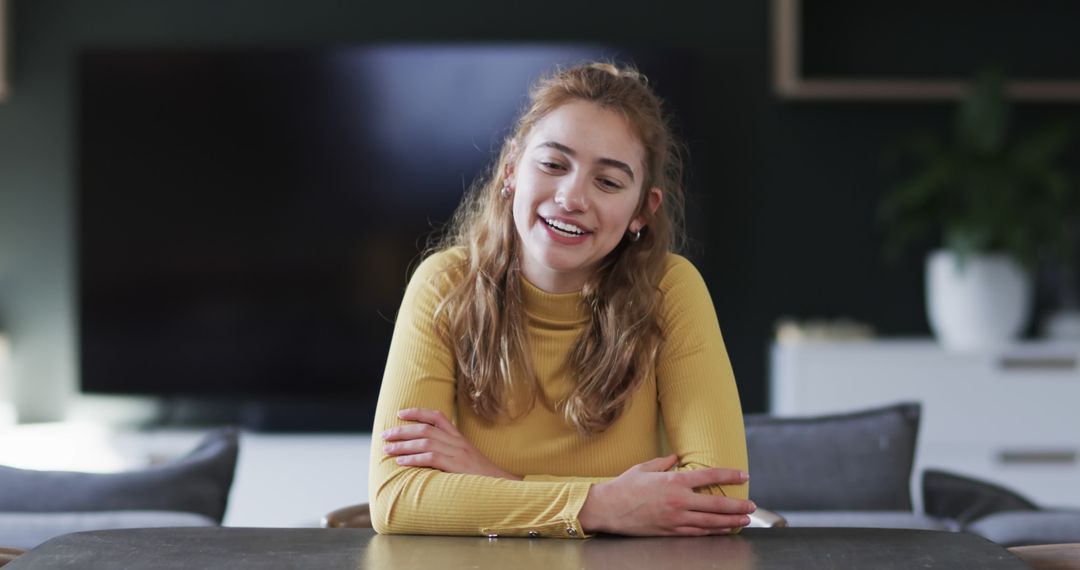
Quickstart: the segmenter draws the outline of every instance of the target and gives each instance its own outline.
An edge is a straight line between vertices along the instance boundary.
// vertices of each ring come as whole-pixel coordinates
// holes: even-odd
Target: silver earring
[[[637,229],[634,233],[630,234],[628,231],[628,239],[632,242],[636,242],[640,240],[641,236],[641,229]]]
[[[508,198],[511,196],[512,192],[511,184],[509,179],[506,179],[501,189],[500,193],[503,198]]]

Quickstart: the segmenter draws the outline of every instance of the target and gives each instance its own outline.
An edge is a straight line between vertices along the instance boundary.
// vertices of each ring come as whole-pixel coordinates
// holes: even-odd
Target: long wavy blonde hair
[[[575,384],[567,399],[556,404],[568,423],[587,436],[605,430],[618,418],[632,395],[650,373],[661,341],[658,286],[668,252],[680,249],[684,240],[683,228],[682,147],[675,141],[661,102],[648,86],[647,79],[635,69],[600,62],[556,70],[532,87],[529,106],[519,118],[512,135],[505,140],[498,159],[487,176],[473,184],[434,251],[452,247],[464,247],[466,254],[459,270],[464,277],[446,294],[435,312],[442,331],[454,350],[458,372],[458,398],[463,398],[479,416],[491,422],[510,413],[511,396],[525,394],[528,400],[512,407],[523,412],[535,405],[537,383],[529,346],[520,274],[521,245],[512,216],[512,201],[500,194],[511,166],[535,124],[561,105],[581,99],[623,115],[646,151],[638,213],[648,221],[637,242],[625,239],[606,257],[582,289],[581,298],[590,316],[586,329],[574,343],[568,356]],[[653,213],[646,203],[650,187],[663,190],[662,205]]]

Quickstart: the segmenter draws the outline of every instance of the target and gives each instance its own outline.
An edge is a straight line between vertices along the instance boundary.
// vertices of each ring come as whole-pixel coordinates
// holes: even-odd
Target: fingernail
[[[750,518],[745,516],[740,519],[740,524],[744,526],[750,524]]]
[[[405,414],[407,410],[399,410],[396,415],[400,418],[401,417]]]
[[[388,453],[393,449],[393,445],[389,444],[383,446],[383,448],[384,452]]]
[[[749,504],[749,506],[751,510],[751,512],[753,512],[757,510],[756,504],[752,501],[750,501]]]
[[[749,478],[749,474],[746,472],[740,472],[739,476],[742,481],[747,481]]]
[[[398,464],[404,464],[405,460],[405,458],[403,457],[397,457],[394,461]]]

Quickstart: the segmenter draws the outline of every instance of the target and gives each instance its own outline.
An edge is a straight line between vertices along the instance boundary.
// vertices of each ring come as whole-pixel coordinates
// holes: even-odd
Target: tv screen
[[[394,320],[407,279],[432,233],[448,220],[466,188],[490,165],[537,76],[555,64],[601,58],[636,62],[685,122],[694,120],[693,59],[673,52],[588,45],[399,45],[328,48],[220,49],[88,49],[78,56],[78,247],[80,380],[87,393],[345,403],[357,428],[370,428]]]

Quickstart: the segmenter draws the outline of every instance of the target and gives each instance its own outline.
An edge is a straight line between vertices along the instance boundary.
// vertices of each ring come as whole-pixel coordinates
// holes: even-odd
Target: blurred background
[[[898,225],[885,205],[896,192],[938,191],[917,181],[952,149],[998,176],[995,161],[1021,133],[1051,131],[1015,154],[1045,166],[1032,194],[1023,185],[992,210],[1013,244],[1028,244],[1026,306],[1010,339],[1039,344],[1051,332],[1058,348],[1051,361],[1073,379],[1080,342],[1068,325],[1075,298],[1074,251],[1054,246],[1073,241],[1078,147],[1068,128],[1080,112],[1080,62],[1068,26],[1080,20],[1080,3],[1065,0],[908,2],[635,1],[550,2],[540,6],[487,1],[382,3],[329,0],[5,0],[0,144],[0,422],[25,424],[80,419],[159,424],[195,417],[239,421],[232,405],[247,399],[288,404],[286,412],[256,410],[239,419],[274,429],[363,429],[377,391],[382,350],[405,278],[427,232],[445,219],[463,190],[486,166],[532,79],[548,62],[607,56],[637,61],[671,103],[690,150],[690,257],[701,270],[713,297],[746,412],[779,411],[770,364],[778,330],[786,341],[858,339],[857,351],[894,338],[922,339],[936,350],[927,311],[926,255],[943,244],[971,253],[998,243],[978,230],[950,234],[950,206],[922,196],[904,215],[927,226],[888,256]],[[1009,99],[1008,116],[992,91],[958,112],[965,82],[983,70],[1052,87]],[[1058,201],[1016,227],[1009,217],[1046,196]],[[329,399],[353,422],[317,424]],[[433,129],[458,110],[467,119],[452,136]],[[400,104],[418,113],[396,122],[388,118]],[[963,121],[974,131],[975,159],[967,150]],[[883,365],[869,360],[857,374],[869,374]],[[287,156],[304,164],[274,170]],[[1045,324],[1063,314],[1065,326]]]

